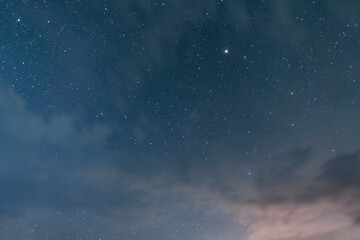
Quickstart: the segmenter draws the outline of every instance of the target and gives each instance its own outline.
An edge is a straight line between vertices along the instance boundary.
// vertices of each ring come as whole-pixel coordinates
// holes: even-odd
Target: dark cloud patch
[[[262,197],[257,200],[262,204],[281,204],[285,202],[294,202],[298,204],[305,204],[322,199],[337,200],[342,199],[346,195],[360,194],[358,186],[360,182],[359,167],[360,163],[358,153],[346,155],[341,155],[327,161],[323,165],[320,173],[316,177],[306,178],[302,177],[299,171],[306,163],[309,164],[309,150],[302,149],[301,151],[295,150],[284,156],[283,161],[279,160],[272,166],[268,167],[268,171],[264,173],[260,172],[258,177],[255,180],[261,193]],[[289,161],[290,165],[286,162]]]
[[[312,152],[310,148],[302,147],[304,148],[295,149],[283,155],[272,157],[274,158],[270,160],[266,159],[261,163],[262,167],[259,172],[255,177],[255,181],[259,187],[267,188],[272,185],[276,185],[281,184],[294,178],[297,171],[306,164],[309,160]]]
[[[360,225],[360,214],[358,214],[355,218],[354,216],[354,220],[355,224]]]
[[[262,208],[285,205],[289,204],[299,208],[316,204],[323,202],[330,202],[341,206],[345,208],[350,212],[357,211],[359,204],[351,199],[357,198],[360,194],[358,186],[359,173],[358,169],[359,161],[358,153],[340,155],[325,161],[319,167],[313,174],[307,174],[307,169],[311,168],[317,159],[313,149],[309,147],[301,147],[290,151],[281,155],[275,156],[269,159],[255,161],[250,164],[244,161],[237,161],[231,158],[225,158],[208,166],[195,162],[186,168],[179,168],[179,172],[173,172],[176,177],[172,176],[172,186],[185,186],[194,190],[194,199],[198,195],[204,198],[214,198],[221,199],[227,204],[234,206],[244,205],[255,206]],[[348,216],[356,223],[358,222],[358,215],[349,214]],[[244,187],[253,182],[253,187]],[[252,169],[249,173],[247,169]]]
[[[324,169],[318,178],[318,180],[328,183],[332,189],[334,188],[344,190],[355,188],[360,189],[360,157],[359,153],[352,153],[354,154],[341,155],[334,158],[328,161],[324,165]]]

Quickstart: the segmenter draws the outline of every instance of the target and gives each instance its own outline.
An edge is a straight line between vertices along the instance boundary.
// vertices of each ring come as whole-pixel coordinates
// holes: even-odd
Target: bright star
[[[229,52],[228,48],[227,50],[226,48],[224,51],[225,54],[228,54]]]

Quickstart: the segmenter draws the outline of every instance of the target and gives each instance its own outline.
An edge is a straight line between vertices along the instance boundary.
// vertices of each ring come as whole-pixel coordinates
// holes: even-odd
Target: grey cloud
[[[182,194],[190,196],[195,200],[201,202],[205,200],[212,201],[219,201],[227,208],[237,208],[241,206],[252,206],[260,209],[273,208],[290,205],[296,208],[307,208],[322,202],[334,204],[346,209],[350,213],[357,212],[360,206],[355,200],[360,196],[359,177],[359,167],[360,161],[357,153],[341,155],[324,162],[314,174],[306,174],[306,169],[315,167],[316,156],[311,148],[303,147],[269,159],[255,161],[250,164],[242,161],[236,161],[224,158],[209,166],[199,165],[195,161],[187,167],[183,166],[177,175],[172,183],[164,188],[183,189],[177,194],[186,189]],[[357,214],[347,214],[354,224],[358,224],[359,218]],[[253,170],[251,177],[246,173],[249,168]]]
[[[275,157],[267,164],[262,164],[255,178],[256,187],[260,193],[260,197],[250,200],[250,202],[257,203],[264,205],[271,204],[280,204],[288,202],[292,202],[298,204],[306,204],[323,199],[336,200],[342,201],[344,196],[360,194],[359,188],[360,184],[360,159],[358,153],[342,155],[340,155],[332,159],[327,160],[322,166],[319,173],[315,176],[303,176],[300,170],[311,164],[314,160],[309,148],[304,148],[291,151],[283,156]]]
[[[360,214],[354,218],[354,220],[355,224],[360,225]]]
[[[296,149],[292,150],[285,154],[280,156],[276,156],[271,159],[267,159],[260,163],[262,167],[259,171],[255,178],[258,185],[258,187],[262,187],[267,188],[272,185],[282,184],[281,183],[287,180],[291,180],[298,169],[304,166],[309,160],[311,156],[312,152],[310,148],[303,147],[303,148]]]
[[[226,167],[228,159],[222,159],[222,166],[212,170],[207,168],[190,171],[187,178],[191,185],[185,182],[181,183],[193,188],[187,194],[195,199],[200,198],[198,205],[205,201],[214,201],[217,206],[239,217],[239,222],[255,218],[247,239],[253,240],[258,239],[272,239],[282,240],[286,239],[301,240],[324,239],[355,239],[356,234],[359,223],[359,204],[357,200],[360,195],[358,179],[359,175],[359,160],[358,153],[340,155],[324,162],[314,174],[306,174],[306,169],[315,167],[316,156],[310,148],[299,148],[279,156],[264,160],[256,161],[252,165],[254,176],[241,176],[244,168],[250,167],[244,163],[232,164]],[[342,225],[336,226],[337,221],[342,221]],[[343,214],[338,214],[339,210]]]
[[[109,134],[109,129],[106,125],[96,124],[92,128],[83,131],[77,127],[78,118],[76,114],[60,114],[51,116],[48,120],[44,119],[41,115],[27,109],[25,101],[16,93],[10,88],[0,88],[0,124],[1,122],[0,132],[7,135],[10,138],[14,138],[20,141],[34,142],[47,141],[56,145],[67,146],[93,144],[103,143]]]
[[[347,154],[341,155],[327,161],[324,165],[323,171],[318,178],[318,180],[328,183],[332,189],[345,190],[351,188],[355,188],[360,189],[360,157],[359,153],[355,153],[351,154]]]

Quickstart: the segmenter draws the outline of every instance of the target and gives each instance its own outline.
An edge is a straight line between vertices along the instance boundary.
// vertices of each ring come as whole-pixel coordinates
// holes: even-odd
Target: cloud
[[[91,154],[94,158],[99,156],[110,133],[109,127],[104,124],[94,124],[81,127],[79,114],[69,114],[65,113],[55,114],[46,118],[37,112],[28,109],[25,100],[10,88],[0,87],[0,131],[1,135],[0,142],[2,147],[1,158],[1,165],[2,173],[0,179],[0,190],[3,194],[0,200],[0,210],[3,216],[9,216],[16,215],[30,208],[39,207],[48,207],[54,209],[64,209],[91,206],[93,202],[91,195],[96,194],[96,189],[81,181],[81,169],[86,167],[83,162],[90,164],[88,149],[91,149]]]
[[[27,109],[26,103],[23,98],[22,98],[10,88],[0,88],[0,132],[12,139],[14,139],[31,143],[38,143],[42,141],[48,142],[58,146],[67,146],[95,144],[104,143],[110,132],[109,127],[103,124],[95,124],[91,129],[83,130],[78,126],[79,118],[77,114],[56,114],[45,119],[42,115]]]
[[[23,159],[0,178],[0,192],[6,193],[0,200],[0,210],[4,221],[21,216],[25,212],[32,209],[45,208],[68,213],[81,209],[106,218],[110,225],[120,224],[132,228],[157,228],[152,219],[163,216],[159,203],[168,202],[170,214],[166,215],[167,222],[176,221],[178,211],[192,205],[196,208],[207,205],[210,209],[201,214],[208,216],[221,213],[233,217],[234,223],[240,226],[247,223],[245,240],[279,240],[344,239],[355,240],[358,235],[359,215],[360,207],[357,201],[360,195],[360,181],[359,174],[360,158],[358,153],[339,155],[326,161],[312,174],[303,174],[306,170],[315,166],[318,162],[311,148],[302,147],[272,158],[260,159],[253,162],[241,161],[234,157],[218,154],[212,164],[207,165],[195,156],[187,155],[188,159],[180,165],[169,164],[161,174],[142,174],[121,169],[119,163],[124,157],[121,153],[112,152],[111,160],[104,161],[103,150],[95,154],[96,161],[84,161],[88,157],[87,153],[76,150],[73,146],[85,147],[102,144],[108,136],[108,128],[100,123],[84,131],[77,127],[78,118],[74,115],[68,114],[55,115],[46,120],[40,115],[27,109],[25,101],[12,90],[2,88],[0,96],[0,120],[2,124],[0,129],[4,136],[18,141],[19,153],[8,155],[14,160]],[[39,153],[30,147],[43,141],[62,148],[70,149],[70,159],[59,161],[57,157],[44,161]],[[146,117],[139,117],[139,126],[147,127],[149,123]],[[143,141],[144,136],[140,130],[134,130],[134,136]],[[247,173],[251,169],[252,175]]]
[[[311,174],[305,174],[308,169],[318,165],[318,161],[310,148],[299,148],[271,159],[261,160],[248,165],[243,162],[235,163],[228,159],[222,159],[218,165],[214,164],[212,168],[201,167],[197,168],[196,164],[192,164],[185,177],[184,171],[170,184],[165,184],[162,189],[158,189],[157,194],[187,196],[197,205],[210,205],[227,214],[232,215],[239,226],[247,225],[247,240],[280,240],[343,239],[356,240],[359,233],[359,212],[360,206],[357,200],[360,195],[358,180],[359,176],[358,168],[360,161],[357,153],[340,155],[328,160],[321,164],[319,168]],[[253,176],[248,176],[245,171],[250,165],[253,170]]]
[[[324,167],[323,171],[318,178],[318,180],[325,182],[329,185],[329,188],[337,190],[337,191],[341,191],[354,188],[356,189],[360,189],[360,157],[359,153],[355,153],[349,154],[340,155],[326,162],[323,167]]]

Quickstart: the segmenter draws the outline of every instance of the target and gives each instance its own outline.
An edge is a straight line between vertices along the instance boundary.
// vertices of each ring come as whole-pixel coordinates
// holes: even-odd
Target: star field
[[[157,1],[117,0],[5,1],[0,5],[0,239],[61,240],[186,240],[191,239],[242,240],[358,240],[360,233],[360,157],[359,152],[360,132],[359,91],[360,22],[358,1],[324,1],[240,0],[179,1],[171,0]]]

